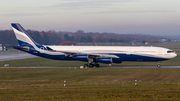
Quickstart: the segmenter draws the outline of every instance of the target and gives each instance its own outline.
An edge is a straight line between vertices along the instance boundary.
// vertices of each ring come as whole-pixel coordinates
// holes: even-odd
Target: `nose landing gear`
[[[161,67],[160,63],[161,65],[161,61],[159,61],[157,67],[160,68]]]

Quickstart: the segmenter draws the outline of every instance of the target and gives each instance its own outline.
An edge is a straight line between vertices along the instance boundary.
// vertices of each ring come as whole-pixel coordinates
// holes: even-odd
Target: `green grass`
[[[157,65],[157,62],[124,62],[120,65],[125,66],[153,66]],[[161,64],[163,66],[180,66],[180,55],[176,55],[178,56],[174,58],[166,61],[162,61]],[[116,65],[118,64],[113,64]]]
[[[19,101],[30,100],[34,101],[38,100],[51,100],[55,101],[59,100],[88,101],[114,101],[118,100],[123,101],[145,101],[149,100],[162,101],[176,101],[180,100],[180,78],[180,69],[151,68],[113,68],[79,69],[73,69],[51,68],[43,68],[45,69],[39,68],[23,69],[17,68],[0,68],[0,97],[1,101],[7,101],[5,100],[13,101],[17,100]],[[138,86],[134,86],[134,81],[137,77],[138,82]],[[63,88],[63,82],[65,79],[67,82],[67,86]]]
[[[32,66],[66,66],[64,67],[73,66],[78,66],[78,67],[83,65],[88,62],[74,61],[65,61],[53,60],[37,57],[39,58],[35,58],[23,59],[18,60],[2,61],[0,63],[0,67],[2,67],[5,65],[3,64],[8,64],[12,67],[20,67],[29,66],[27,67]],[[157,62],[124,62],[121,64],[114,64],[113,62],[112,66],[156,66],[157,64]],[[177,56],[177,57],[167,61],[162,61],[161,65],[164,66],[180,66],[180,55]],[[99,64],[102,66],[109,66],[106,64]]]

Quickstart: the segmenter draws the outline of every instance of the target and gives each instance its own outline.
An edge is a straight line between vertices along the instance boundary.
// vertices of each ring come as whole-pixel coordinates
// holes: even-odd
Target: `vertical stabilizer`
[[[31,37],[28,33],[20,24],[16,23],[13,23],[11,24],[16,37],[19,44],[19,46],[27,46],[33,48],[37,47],[40,48],[38,47],[43,46],[39,44],[31,38]]]

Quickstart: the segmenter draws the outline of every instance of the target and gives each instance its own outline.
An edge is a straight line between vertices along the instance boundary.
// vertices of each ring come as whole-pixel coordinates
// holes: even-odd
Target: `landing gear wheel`
[[[95,64],[95,67],[100,67],[100,65],[99,64]]]
[[[159,64],[156,66],[159,68],[162,66]]]
[[[94,64],[89,64],[90,69],[91,68],[94,67]]]
[[[87,68],[88,66],[88,64],[84,64],[84,68]]]

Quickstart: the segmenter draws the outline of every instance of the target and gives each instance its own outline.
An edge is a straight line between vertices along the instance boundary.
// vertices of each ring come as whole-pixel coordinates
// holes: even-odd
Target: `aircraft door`
[[[160,48],[158,51],[158,55],[162,55],[162,50]]]
[[[132,51],[130,49],[126,49],[126,55],[130,55],[130,51]]]

